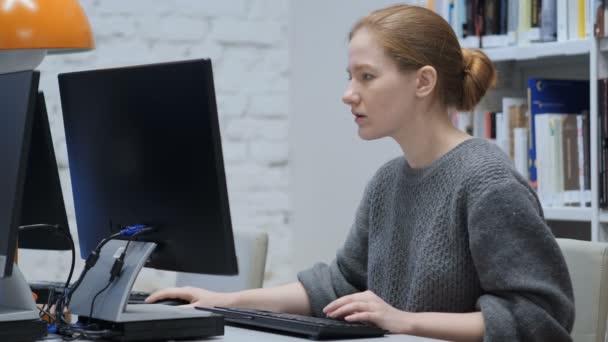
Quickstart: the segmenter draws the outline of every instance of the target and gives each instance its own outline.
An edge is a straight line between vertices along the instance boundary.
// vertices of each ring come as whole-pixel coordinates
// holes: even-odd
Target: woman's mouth
[[[359,123],[366,118],[366,116],[362,114],[357,113],[353,113],[353,114],[355,117],[355,122]]]

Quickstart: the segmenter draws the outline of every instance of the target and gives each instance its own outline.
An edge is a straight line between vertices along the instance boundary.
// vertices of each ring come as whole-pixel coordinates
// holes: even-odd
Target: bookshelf
[[[608,241],[608,210],[600,209],[599,204],[598,149],[600,145],[598,141],[598,79],[608,77],[608,38],[591,38],[560,42],[531,43],[523,46],[514,46],[482,49],[496,63],[500,79],[496,89],[492,90],[485,96],[480,105],[488,109],[501,112],[500,104],[503,97],[514,96],[525,97],[526,82],[527,78],[555,78],[588,80],[590,101],[589,116],[590,163],[591,177],[591,207],[559,207],[542,205],[547,220],[574,223],[586,223],[591,228],[590,235],[592,241]]]
[[[543,207],[544,214],[547,220],[565,221],[586,222],[592,222],[592,208],[561,207]],[[606,217],[606,222],[608,222],[608,214],[607,212]]]
[[[571,56],[589,54],[591,47],[591,42],[587,39],[576,40],[560,42],[532,43],[528,45],[522,46],[504,47],[483,49],[494,62],[518,61],[540,59],[550,57]],[[606,47],[608,51],[608,41]]]
[[[608,150],[601,140],[608,139],[608,53],[608,1],[574,0],[520,1],[488,0],[480,3],[472,0],[427,0],[426,5],[437,12],[449,23],[464,47],[475,48],[485,46],[483,50],[496,65],[499,77],[497,87],[489,91],[473,112],[451,113],[454,124],[478,137],[492,139],[512,158],[517,169],[528,178],[530,157],[537,162],[531,177],[539,187],[538,192],[546,218],[552,226],[576,230],[592,241],[608,241],[608,154]],[[536,142],[530,149],[531,139]]]

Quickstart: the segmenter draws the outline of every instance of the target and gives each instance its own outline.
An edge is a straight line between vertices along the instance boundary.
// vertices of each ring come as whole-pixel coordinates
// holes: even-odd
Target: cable
[[[68,287],[74,272],[75,264],[75,247],[74,242],[70,233],[61,228],[61,226],[57,224],[33,224],[29,225],[18,226],[20,231],[24,231],[40,229],[45,228],[52,228],[53,231],[61,233],[69,242],[72,256],[72,260],[69,274],[66,282],[65,287]]]
[[[110,272],[110,278],[108,284],[95,295],[91,303],[90,312],[89,318],[92,318],[95,302],[98,296],[107,289],[114,280],[119,277],[121,272],[124,265],[124,260],[126,256],[129,246],[134,239],[139,235],[147,233],[153,231],[152,227],[147,227],[143,225],[139,225],[124,229],[120,232],[124,235],[129,236],[129,238],[125,247],[120,256],[115,260]]]
[[[70,245],[71,253],[71,264],[69,273],[64,288],[64,292],[68,288],[72,278],[74,272],[75,266],[75,246],[71,234],[63,229],[57,224],[33,224],[29,225],[25,225],[19,226],[19,231],[24,231],[40,229],[47,229],[51,228],[54,233],[58,232],[65,237],[68,241]],[[65,306],[61,304],[64,304],[60,300],[63,296],[59,297],[56,303],[55,319],[54,317],[55,322],[62,322],[66,320],[63,317],[63,310]],[[48,307],[50,308],[51,299],[52,295],[49,295],[48,302]],[[41,310],[44,310],[44,306],[43,306]]]
[[[50,320],[49,322],[49,323],[53,323],[51,321],[55,322],[55,319],[51,313],[46,310],[45,310],[42,308],[38,308],[39,312],[39,316],[42,320],[45,316]]]
[[[91,318],[93,317],[93,313],[95,302],[98,296],[103,292],[112,284],[113,280],[112,278],[106,285],[106,286],[96,293],[92,300],[90,309],[90,313],[88,317]]]
[[[94,267],[98,260],[102,247],[110,241],[117,238],[121,236],[121,231],[103,239],[94,250],[90,253],[85,262],[85,266],[82,272],[79,277],[75,283],[72,287],[68,289],[67,286],[63,298],[64,296],[64,300],[65,308],[69,306],[73,293],[77,290],[83,280],[85,276],[92,267]]]
[[[106,290],[115,278],[119,276],[123,266],[126,253],[131,241],[139,235],[154,231],[154,228],[144,225],[135,225],[126,227],[118,232],[102,240],[86,259],[84,268],[74,285],[65,287],[63,293],[54,300],[56,309],[55,316],[56,327],[59,334],[64,335],[71,335],[70,340],[82,337],[95,339],[112,337],[117,335],[110,330],[89,330],[75,329],[63,316],[64,308],[69,307],[73,295],[81,284],[89,270],[93,268],[99,259],[103,246],[112,240],[122,236],[130,238],[121,256],[117,258],[111,270],[110,279],[107,285],[96,294],[91,303],[90,316],[92,316],[94,309],[94,304],[98,296]],[[76,330],[77,335],[74,336]],[[64,340],[67,340],[64,336]]]
[[[88,326],[98,326],[95,324],[91,324],[86,327],[79,327],[78,325],[74,324],[65,329],[62,333],[69,334],[72,336],[68,337],[63,335],[63,341],[71,341],[76,340],[80,338],[84,338],[93,340],[102,339],[110,339],[119,335],[117,332],[110,329],[92,329]]]

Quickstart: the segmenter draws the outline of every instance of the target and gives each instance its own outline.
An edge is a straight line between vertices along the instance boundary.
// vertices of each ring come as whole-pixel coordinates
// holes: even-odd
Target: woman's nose
[[[352,105],[356,104],[359,100],[359,96],[355,93],[351,87],[348,87],[345,91],[342,97],[342,101],[347,105]]]

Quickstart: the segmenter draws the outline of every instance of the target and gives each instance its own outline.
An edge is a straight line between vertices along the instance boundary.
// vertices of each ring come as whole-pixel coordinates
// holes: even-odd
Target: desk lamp
[[[0,0],[0,74],[26,70],[33,70],[40,64],[47,53],[52,54],[67,53],[90,50],[94,48],[94,41],[91,29],[85,13],[77,0]]]

